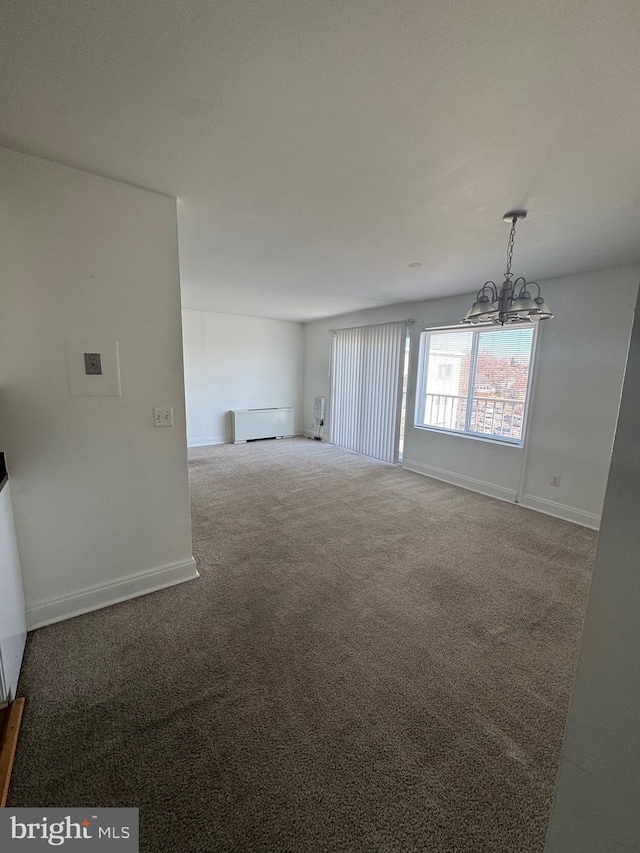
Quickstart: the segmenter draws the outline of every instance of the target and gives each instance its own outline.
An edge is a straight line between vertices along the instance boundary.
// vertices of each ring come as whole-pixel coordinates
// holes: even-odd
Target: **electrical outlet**
[[[154,425],[156,427],[174,426],[173,407],[154,407],[153,411]]]
[[[560,485],[561,479],[561,475],[557,474],[556,475],[552,475],[550,482],[551,485],[555,487],[559,487]]]

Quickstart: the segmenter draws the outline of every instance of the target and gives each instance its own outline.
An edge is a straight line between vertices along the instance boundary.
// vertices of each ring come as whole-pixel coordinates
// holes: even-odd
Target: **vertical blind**
[[[389,462],[396,461],[398,447],[402,385],[402,366],[404,358],[407,322],[338,330],[333,332],[331,368],[331,442],[341,447]]]

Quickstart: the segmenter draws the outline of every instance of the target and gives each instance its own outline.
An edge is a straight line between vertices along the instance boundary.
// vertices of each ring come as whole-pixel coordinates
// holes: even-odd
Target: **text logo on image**
[[[85,850],[112,851],[122,853],[139,853],[139,816],[137,808],[97,808],[91,809],[29,808],[5,809],[0,810],[0,851],[37,851],[63,847],[70,850]]]

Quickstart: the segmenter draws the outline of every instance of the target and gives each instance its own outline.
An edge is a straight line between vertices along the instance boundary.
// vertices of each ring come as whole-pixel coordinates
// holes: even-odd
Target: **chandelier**
[[[516,225],[519,220],[526,218],[526,211],[518,210],[509,212],[503,216],[504,222],[512,222],[507,252],[507,268],[500,292],[494,281],[487,281],[478,292],[476,300],[461,322],[471,324],[512,324],[533,322],[554,317],[542,297],[539,285],[535,282],[527,282],[523,276],[512,281],[513,274],[511,271]],[[534,286],[537,290],[537,296],[532,297],[530,290]]]

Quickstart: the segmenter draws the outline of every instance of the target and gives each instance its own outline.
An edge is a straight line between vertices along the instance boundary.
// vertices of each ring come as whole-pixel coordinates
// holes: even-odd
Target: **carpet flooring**
[[[27,703],[9,799],[9,806],[140,806],[142,851],[542,851],[596,540],[592,531],[312,441],[295,439],[195,449],[190,454],[194,548],[201,579],[35,631],[29,636],[20,691]]]

